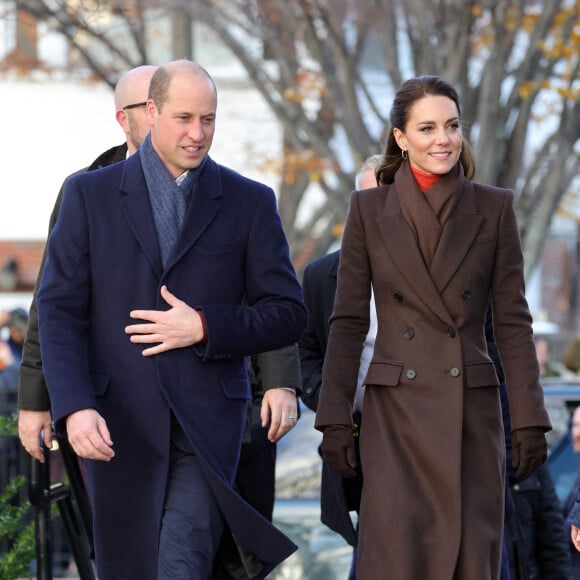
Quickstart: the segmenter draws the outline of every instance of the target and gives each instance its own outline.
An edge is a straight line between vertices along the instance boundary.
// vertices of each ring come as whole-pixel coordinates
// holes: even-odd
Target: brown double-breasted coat
[[[374,354],[367,376],[360,444],[364,483],[360,521],[357,578],[361,580],[489,580],[498,577],[503,518],[505,451],[497,375],[487,351],[484,324],[490,297],[494,315],[495,337],[506,375],[511,411],[512,429],[533,426],[551,427],[544,406],[532,336],[531,318],[524,294],[523,262],[511,191],[475,184],[465,179],[456,207],[445,224],[430,269],[424,263],[414,233],[401,214],[399,196],[405,194],[394,184],[353,193],[341,250],[337,290],[316,421],[317,429],[332,424],[350,425],[359,360],[369,321],[369,298],[373,287],[377,311],[378,329]]]

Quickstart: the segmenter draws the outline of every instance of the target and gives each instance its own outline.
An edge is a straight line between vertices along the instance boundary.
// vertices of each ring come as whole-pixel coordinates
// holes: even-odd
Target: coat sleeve
[[[351,425],[354,400],[357,385],[361,356],[370,324],[371,272],[360,205],[360,191],[355,191],[352,196],[342,242],[334,307],[330,322],[330,331],[327,349],[324,360],[322,381],[315,425],[317,429],[323,430],[326,425]]]
[[[273,350],[297,342],[305,326],[307,315],[300,285],[290,258],[288,245],[277,209],[273,190],[262,188],[254,198],[254,205],[246,210],[251,212],[252,217],[245,245],[245,305],[221,304],[204,304],[194,306],[204,312],[207,331],[207,342],[203,351],[203,362],[219,359],[237,357]]]
[[[302,375],[302,400],[307,407],[314,411],[317,409],[320,389],[322,382],[322,370],[326,345],[322,344],[316,331],[316,318],[323,317],[324,313],[316,311],[314,296],[319,282],[312,267],[308,266],[304,271],[303,280],[303,290],[305,302],[309,315],[306,328],[299,341],[300,360]]]
[[[264,390],[283,387],[293,389],[299,393],[301,380],[300,375],[300,365],[298,351],[298,345],[295,343],[275,350],[265,352],[257,355],[255,364],[257,365],[262,386]]]
[[[497,234],[497,245],[492,282],[493,330],[507,384],[512,426],[512,430],[533,426],[542,427],[547,431],[551,429],[551,424],[544,406],[542,386],[539,381],[539,370],[532,332],[532,320],[525,294],[524,268],[523,257],[511,191],[504,190],[501,200],[502,205]]]
[[[51,365],[43,365],[46,382],[50,390],[53,419],[57,421],[78,410],[96,407],[96,401],[87,363],[89,357],[88,348],[89,325],[88,316],[90,297],[90,272],[87,212],[77,179],[73,177],[66,180],[59,217],[48,240],[48,251],[37,298],[40,343],[42,360],[50,361]],[[63,390],[63,382],[74,387],[74,391]]]

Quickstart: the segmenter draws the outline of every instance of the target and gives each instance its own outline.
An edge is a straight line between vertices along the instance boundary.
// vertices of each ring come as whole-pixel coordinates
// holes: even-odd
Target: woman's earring
[[[406,160],[408,159],[408,155],[406,150],[401,150],[401,155],[404,160]]]

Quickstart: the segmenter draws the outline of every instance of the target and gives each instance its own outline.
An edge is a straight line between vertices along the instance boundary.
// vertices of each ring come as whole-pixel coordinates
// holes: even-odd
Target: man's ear
[[[148,99],[146,106],[146,115],[148,123],[152,126],[154,125],[158,112],[157,108],[153,99]]]
[[[115,117],[117,121],[123,130],[125,134],[129,134],[129,126],[128,122],[127,113],[124,109],[120,109],[116,111]]]

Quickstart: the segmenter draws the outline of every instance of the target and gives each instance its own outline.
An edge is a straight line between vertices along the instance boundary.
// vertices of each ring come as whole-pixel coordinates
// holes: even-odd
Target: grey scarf
[[[179,185],[173,178],[152,146],[150,133],[144,139],[138,151],[140,156],[153,212],[161,253],[162,262],[164,266],[180,235],[186,210],[191,201],[196,184],[206,159],[195,169],[189,170],[184,180]]]

